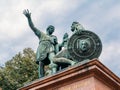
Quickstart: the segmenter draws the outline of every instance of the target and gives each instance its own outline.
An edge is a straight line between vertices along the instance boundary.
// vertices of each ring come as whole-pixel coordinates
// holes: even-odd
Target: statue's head
[[[49,35],[50,33],[50,35],[54,32],[55,28],[54,26],[50,25],[49,25],[46,30]]]
[[[63,37],[63,39],[65,39],[69,37],[68,33],[65,33]]]
[[[73,22],[71,26],[71,31],[74,32],[76,30],[85,30],[83,26],[78,22]]]
[[[81,51],[84,51],[82,52],[89,50],[90,46],[90,42],[89,38],[87,39],[80,40],[79,44],[80,46]]]

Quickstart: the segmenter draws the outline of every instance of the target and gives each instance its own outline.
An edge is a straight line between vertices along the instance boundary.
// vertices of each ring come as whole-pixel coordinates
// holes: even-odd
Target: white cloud
[[[120,42],[113,42],[115,41],[108,43],[104,44],[103,49],[103,51],[101,57],[103,62],[107,62],[108,64],[109,60],[111,63],[113,60],[114,59],[118,59],[116,58],[120,57],[120,49],[119,48]],[[120,64],[120,61],[115,62],[118,63]]]
[[[5,0],[1,0],[0,3],[0,31],[0,42],[1,46],[0,53],[0,63],[4,63],[7,60],[11,59],[14,55],[20,51],[21,51],[26,47],[30,47],[36,50],[38,43],[39,42],[37,38],[31,30],[28,25],[27,20],[23,14],[22,13],[24,9],[28,9],[32,12],[32,16],[35,26],[39,28],[44,31],[48,24],[54,24],[57,30],[55,34],[61,42],[62,35],[66,32],[70,32],[70,27],[72,22],[75,20],[79,21],[86,29],[91,30],[94,32],[97,32],[102,39],[104,44],[102,53],[101,58],[100,56],[102,62],[107,63],[105,64],[110,63],[115,59],[120,58],[120,52],[119,45],[120,45],[117,41],[117,40],[112,39],[106,34],[115,32],[115,27],[120,28],[116,26],[119,24],[120,16],[120,10],[119,12],[120,7],[120,3],[114,2],[109,0],[105,1],[104,0],[98,1],[78,0],[11,0],[13,1]],[[108,40],[107,39],[111,40],[109,43],[104,41]],[[117,63],[118,71],[120,68],[118,64]],[[119,40],[120,42],[120,38],[118,38],[118,42]],[[114,24],[114,27],[111,26]]]
[[[108,67],[109,67],[109,69],[113,70],[113,72],[119,76],[120,76],[120,60],[119,62],[120,54],[120,47],[119,49],[120,42],[113,42],[115,41],[108,43],[104,44],[102,53],[100,57],[100,61]]]
[[[27,24],[26,25],[27,22],[25,18],[22,14],[22,12],[23,10],[28,8],[29,9],[33,12],[32,16],[35,22],[39,17],[41,21],[41,23],[43,19],[41,19],[45,16],[40,16],[44,13],[48,12],[53,14],[53,15],[57,14],[58,15],[63,13],[67,11],[70,11],[71,9],[76,7],[78,5],[76,5],[78,1],[74,1],[73,3],[69,3],[67,6],[66,3],[70,2],[67,0],[68,1],[62,0],[58,1],[54,0],[38,1],[40,0],[35,1],[29,0],[25,0],[17,1],[19,0],[8,1],[6,0],[2,2],[3,5],[1,6],[1,10],[0,12],[3,14],[0,14],[0,21],[1,19],[0,26],[1,33],[0,35],[1,39],[5,38],[6,35],[6,39],[9,38],[15,38],[19,37],[24,33],[25,33],[26,26]]]
[[[113,21],[118,19],[120,22],[120,9],[119,11],[120,7],[120,3],[114,6],[109,10],[108,11],[107,15],[105,15],[106,17],[104,18],[106,18],[108,22]]]

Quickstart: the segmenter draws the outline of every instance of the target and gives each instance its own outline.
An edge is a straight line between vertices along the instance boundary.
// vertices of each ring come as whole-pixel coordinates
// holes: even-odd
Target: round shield
[[[102,45],[101,41],[98,36],[94,33],[90,31],[85,30],[83,31],[79,31],[73,34],[70,38],[68,42],[67,48],[68,50],[68,54],[71,56],[72,60],[80,62],[81,61],[86,60],[84,59],[89,59],[98,58],[102,50]]]

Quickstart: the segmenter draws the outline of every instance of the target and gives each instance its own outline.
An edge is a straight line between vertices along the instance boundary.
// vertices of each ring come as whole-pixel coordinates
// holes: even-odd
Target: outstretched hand
[[[31,16],[31,14],[28,9],[25,9],[23,12],[24,15],[28,18],[32,17]]]

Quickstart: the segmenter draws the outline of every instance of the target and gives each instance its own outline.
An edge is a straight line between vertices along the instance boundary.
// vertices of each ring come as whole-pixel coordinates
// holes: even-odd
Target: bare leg
[[[55,63],[66,63],[72,65],[74,65],[76,62],[66,58],[62,57],[58,58],[54,58],[53,61]]]
[[[49,67],[52,71],[52,73],[56,73],[57,71],[57,63],[56,65],[53,61],[53,56],[54,58],[55,54],[54,52],[51,52],[48,57],[50,61],[50,63]]]
[[[39,78],[44,77],[44,63],[43,62],[39,62],[39,67],[38,71],[39,75]]]
[[[58,54],[54,56],[53,62],[56,63],[66,63],[72,65],[74,65],[76,62],[69,59],[70,57],[68,55],[68,50],[66,49],[62,50],[61,51],[57,53]]]

